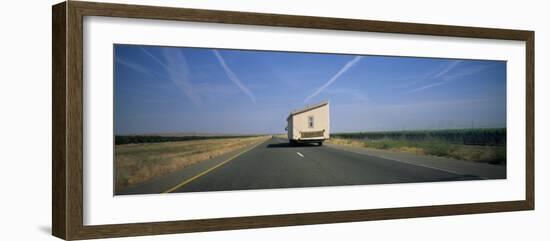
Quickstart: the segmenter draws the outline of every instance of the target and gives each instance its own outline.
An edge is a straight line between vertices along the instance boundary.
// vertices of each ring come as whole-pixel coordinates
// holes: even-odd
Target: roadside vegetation
[[[502,128],[496,128],[494,129],[465,129],[443,130],[400,131],[344,133],[332,134],[329,143],[341,145],[380,149],[394,151],[413,153],[419,155],[429,155],[445,157],[462,160],[500,164],[506,164],[506,129]]]
[[[156,177],[164,175],[199,162],[214,158],[239,149],[251,146],[267,139],[267,136],[237,137],[229,137],[215,138],[211,137],[190,139],[178,141],[163,141],[156,143],[151,143],[147,142],[135,144],[119,144],[115,145],[115,186],[116,190],[121,190],[128,186],[144,182]]]
[[[223,139],[239,137],[254,137],[252,136],[199,136],[195,135],[183,136],[171,136],[149,135],[125,135],[121,136],[115,136],[115,145],[127,144],[148,143],[170,142],[179,141],[201,140],[214,139]]]

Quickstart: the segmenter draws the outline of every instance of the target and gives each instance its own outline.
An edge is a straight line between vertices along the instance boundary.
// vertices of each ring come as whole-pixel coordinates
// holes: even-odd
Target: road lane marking
[[[241,152],[214,166],[192,177],[165,191],[162,193],[169,193],[174,191],[193,181],[202,176],[203,176],[219,167],[225,164],[239,156],[253,149],[261,144],[265,143],[268,140],[265,140]]]
[[[304,155],[299,152],[296,153],[301,157],[304,157]]]

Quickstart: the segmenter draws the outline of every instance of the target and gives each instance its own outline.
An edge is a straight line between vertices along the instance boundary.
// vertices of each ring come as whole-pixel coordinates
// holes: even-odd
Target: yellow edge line
[[[216,165],[192,177],[169,189],[169,190],[162,192],[165,193],[169,193],[174,191],[180,188],[198,178],[206,174],[223,165],[241,155],[249,151],[263,143],[268,140],[264,140],[241,152]]]

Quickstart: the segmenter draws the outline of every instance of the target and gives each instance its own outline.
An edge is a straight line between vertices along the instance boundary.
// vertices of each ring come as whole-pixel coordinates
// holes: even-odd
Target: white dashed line
[[[304,157],[304,155],[299,152],[296,153],[301,157]]]

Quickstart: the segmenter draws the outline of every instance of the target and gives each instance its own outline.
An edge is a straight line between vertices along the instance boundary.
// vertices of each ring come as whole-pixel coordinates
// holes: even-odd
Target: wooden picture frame
[[[392,22],[271,14],[205,10],[86,2],[68,1],[52,6],[52,55],[53,109],[52,185],[52,232],[54,236],[68,240],[179,233],[239,229],[348,222],[483,213],[528,210],[534,210],[534,35],[533,31]],[[526,43],[525,53],[526,69],[526,147],[525,200],[520,200],[480,203],[408,207],[274,215],[142,223],[98,225],[90,226],[83,224],[83,72],[83,16],[98,16],[217,23],[356,31],[407,34],[522,41]]]

